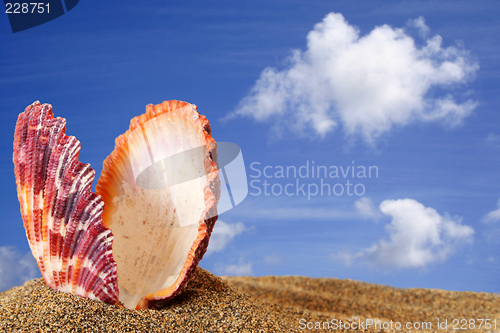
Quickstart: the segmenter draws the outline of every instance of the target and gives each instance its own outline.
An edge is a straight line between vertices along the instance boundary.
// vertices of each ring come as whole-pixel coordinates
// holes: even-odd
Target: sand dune
[[[427,327],[437,331],[439,321],[444,329],[447,323],[448,331],[454,329],[461,331],[470,327],[479,328],[480,319],[490,319],[491,326],[489,330],[494,331],[496,318],[496,331],[500,331],[500,295],[488,293],[458,292],[428,289],[404,289],[350,280],[342,280],[331,278],[311,278],[294,276],[278,277],[273,276],[261,277],[231,277],[223,276],[223,280],[234,287],[240,292],[247,294],[259,300],[296,309],[313,311],[328,318],[340,318],[345,317],[366,323],[367,319],[383,321],[387,321],[386,328],[393,321],[393,328],[398,321],[403,329],[408,322],[409,327]],[[486,328],[483,322],[482,329]],[[468,319],[466,325],[464,319]]]
[[[437,320],[448,319],[448,331],[453,329],[452,319],[476,319],[476,330],[479,323],[477,319],[489,319],[490,329],[485,329],[484,321],[481,330],[486,331],[495,331],[492,320],[496,319],[500,327],[500,296],[495,294],[451,292],[436,290],[412,289],[399,289],[349,280],[327,279],[316,279],[301,277],[217,277],[205,270],[198,269],[196,276],[183,293],[162,310],[131,310],[55,291],[47,287],[41,279],[34,279],[0,294],[0,332],[309,332],[326,332],[341,331],[334,328],[342,322],[343,331],[382,331],[383,325],[411,322],[431,322],[433,331],[437,330]],[[403,327],[401,331],[415,331]],[[351,329],[360,325],[361,330]],[[365,327],[371,320],[371,327]]]

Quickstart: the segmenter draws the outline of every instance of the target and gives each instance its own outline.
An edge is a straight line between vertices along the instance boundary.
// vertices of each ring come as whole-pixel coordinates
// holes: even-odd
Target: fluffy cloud
[[[497,204],[499,208],[495,210],[490,212],[484,217],[484,221],[487,222],[496,222],[500,220],[500,199]]]
[[[356,201],[355,200],[354,206],[356,210],[359,214],[365,218],[377,220],[380,218],[380,212],[375,206],[371,198],[367,197],[363,197]]]
[[[417,28],[419,31],[419,33],[420,37],[424,39],[427,38],[430,33],[430,29],[425,23],[425,19],[422,17],[420,17],[416,19],[410,19],[408,22],[408,26]]]
[[[251,91],[228,117],[249,116],[259,121],[274,120],[276,128],[281,130],[280,126],[287,126],[290,130],[301,131],[311,127],[315,133],[323,136],[341,124],[346,134],[351,135],[360,134],[367,143],[373,144],[376,138],[396,125],[402,126],[414,121],[441,121],[450,126],[457,126],[472,112],[477,103],[471,100],[457,102],[451,94],[438,95],[432,88],[438,87],[446,89],[470,81],[479,67],[462,47],[442,47],[442,38],[438,35],[428,39],[424,46],[417,46],[413,38],[408,35],[405,30],[384,25],[374,28],[369,34],[360,37],[358,29],[349,24],[341,14],[330,13],[308,33],[307,51],[295,50],[289,60],[289,67],[281,71],[271,67],[265,68]],[[421,36],[425,36],[430,32],[423,18],[409,21],[409,25],[420,30]]]
[[[440,215],[435,209],[425,206],[413,199],[385,200],[380,205],[381,213],[392,217],[392,222],[385,227],[389,235],[389,240],[381,240],[370,248],[363,250],[354,255],[343,253],[334,257],[345,259],[348,262],[359,259],[367,261],[378,267],[387,268],[395,267],[406,268],[423,267],[430,263],[444,260],[452,253],[457,243],[471,241],[474,231],[471,227],[461,224],[460,219],[452,219],[448,214]]]
[[[15,286],[21,285],[26,281],[35,278],[39,276],[39,271],[36,262],[31,253],[23,255],[18,252],[15,247],[9,246],[2,246],[0,249],[0,291],[3,291]]]
[[[234,224],[230,224],[219,220],[216,223],[209,242],[209,246],[207,250],[207,256],[214,252],[219,252],[225,249],[227,245],[233,238],[241,233],[246,230],[245,226],[242,222],[238,222]]]
[[[252,268],[253,264],[249,262],[248,263],[244,262],[242,258],[240,258],[239,262],[236,264],[232,264],[221,266],[219,266],[215,269],[220,272],[221,275],[240,276],[245,276],[252,275],[253,270]]]

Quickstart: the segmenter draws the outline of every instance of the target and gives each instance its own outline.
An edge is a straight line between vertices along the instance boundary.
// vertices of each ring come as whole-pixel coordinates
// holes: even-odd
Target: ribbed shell
[[[113,254],[117,263],[120,300],[126,307],[141,309],[162,307],[167,299],[178,294],[191,278],[208,245],[208,241],[217,217],[216,207],[220,194],[220,185],[218,173],[216,143],[210,135],[210,126],[206,118],[198,113],[196,106],[181,101],[167,101],[159,105],[147,105],[145,114],[132,119],[129,130],[117,138],[115,149],[106,159],[96,189],[105,202],[103,217],[105,225],[112,229],[114,235]],[[161,171],[160,176],[145,172],[154,163]],[[138,177],[141,171],[142,183],[138,185]],[[169,160],[172,155],[178,156]]]
[[[82,164],[78,159],[81,144],[75,137],[66,135],[65,119],[59,118],[54,119],[51,104],[41,104],[37,101],[28,107],[19,115],[15,129],[14,150],[13,158],[18,195],[25,228],[30,247],[47,285],[55,289],[114,304],[118,299],[118,291],[116,275],[117,268],[111,252],[113,237],[111,232],[102,222],[103,202],[100,197],[92,192],[91,188],[95,173],[89,164]]]

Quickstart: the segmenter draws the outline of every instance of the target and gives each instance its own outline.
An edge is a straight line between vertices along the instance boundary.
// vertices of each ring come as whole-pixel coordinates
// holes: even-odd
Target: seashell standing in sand
[[[132,119],[129,130],[117,138],[115,149],[106,159],[96,189],[97,195],[89,191],[95,174],[90,166],[78,163],[79,142],[73,137],[65,136],[64,118],[53,119],[50,105],[36,102],[19,115],[14,142],[14,161],[19,200],[28,239],[32,250],[47,284],[55,289],[112,303],[118,300],[128,308],[158,308],[166,305],[166,300],[180,293],[191,278],[208,245],[208,241],[217,217],[216,207],[220,194],[216,144],[211,135],[208,120],[197,112],[196,106],[181,101],[169,101],[156,105],[148,105],[145,114]]]
[[[144,114],[131,120],[129,131],[117,138],[114,152],[105,160],[102,174],[95,190],[101,195],[105,203],[103,218],[106,226],[110,228],[115,236],[113,254],[118,266],[118,279],[120,290],[120,299],[128,308],[138,303],[138,308],[160,307],[164,300],[179,293],[191,277],[208,244],[209,237],[217,217],[216,206],[219,196],[219,183],[216,156],[216,143],[210,135],[210,127],[206,118],[198,114],[196,106],[184,102],[168,101],[158,105],[148,105]],[[165,172],[147,172],[158,168]]]
[[[100,197],[92,192],[91,188],[95,173],[89,164],[82,164],[78,159],[80,144],[77,139],[66,135],[65,119],[59,118],[53,119],[52,106],[35,102],[19,115],[15,131],[14,150],[13,157],[18,195],[21,207],[21,212],[30,247],[47,285],[55,289],[114,304],[118,299],[118,290],[116,280],[116,264],[111,254],[112,235],[102,222],[102,213],[104,204]]]

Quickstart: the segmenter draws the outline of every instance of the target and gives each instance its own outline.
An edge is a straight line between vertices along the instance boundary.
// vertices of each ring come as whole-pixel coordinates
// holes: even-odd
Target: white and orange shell
[[[56,289],[112,303],[118,300],[128,308],[159,308],[165,305],[167,300],[181,292],[191,278],[208,245],[208,241],[217,217],[217,204],[220,194],[217,159],[217,145],[211,136],[210,126],[206,118],[198,113],[196,106],[181,101],[166,101],[159,105],[147,105],[145,114],[132,119],[129,130],[117,138],[115,149],[104,162],[102,174],[96,187],[97,195],[89,191],[95,174],[90,166],[78,163],[79,142],[73,137],[65,137],[65,120],[60,118],[53,119],[50,105],[36,102],[19,115],[14,142],[14,160],[19,200],[28,239],[32,250],[47,284]]]

